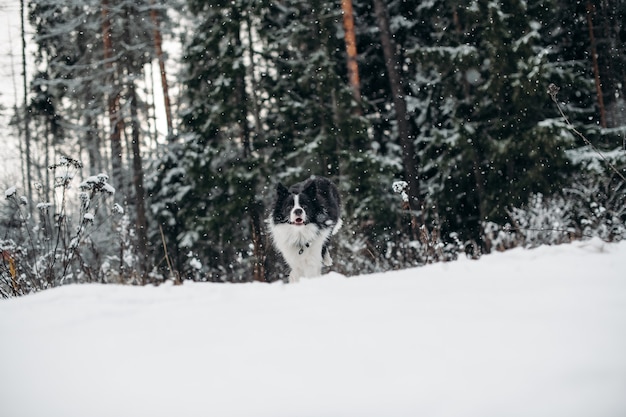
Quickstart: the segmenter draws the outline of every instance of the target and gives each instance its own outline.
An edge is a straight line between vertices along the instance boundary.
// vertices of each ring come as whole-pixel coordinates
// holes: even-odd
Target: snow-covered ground
[[[0,415],[10,417],[152,417],[167,416],[342,417],[346,416],[609,417],[626,416],[626,242],[611,244],[593,240],[531,250],[516,249],[483,257],[480,261],[463,260],[402,271],[349,278],[334,274],[293,284],[214,284],[186,283],[182,286],[134,287],[94,285],[68,286],[17,299],[0,301]]]

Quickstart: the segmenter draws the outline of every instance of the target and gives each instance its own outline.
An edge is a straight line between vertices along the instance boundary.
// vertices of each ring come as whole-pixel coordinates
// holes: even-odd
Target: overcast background
[[[18,105],[23,105],[22,81],[20,23],[20,2],[16,0],[0,0],[0,102],[2,109],[0,116],[0,135],[2,147],[0,169],[0,179],[18,180],[19,174],[16,170],[19,165],[19,148],[14,139],[15,135],[8,126],[12,115],[12,109],[15,105],[16,92],[18,97]],[[27,42],[32,33],[27,25]],[[31,61],[28,66],[33,66]]]

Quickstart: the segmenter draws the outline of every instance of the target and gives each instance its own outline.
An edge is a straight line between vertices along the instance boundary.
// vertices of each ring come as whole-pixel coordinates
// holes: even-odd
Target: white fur
[[[315,277],[321,275],[322,264],[327,265],[332,265],[332,260],[327,252],[322,260],[322,247],[333,231],[333,229],[321,229],[316,225],[312,223],[305,225],[296,225],[285,223],[275,224],[271,218],[269,221],[271,234],[274,244],[282,254],[291,269],[289,277],[289,282],[296,282],[302,277]]]
[[[343,224],[343,223],[342,219],[339,218],[337,222],[334,226],[332,230],[332,235],[334,235],[338,233],[338,232],[341,228]]]

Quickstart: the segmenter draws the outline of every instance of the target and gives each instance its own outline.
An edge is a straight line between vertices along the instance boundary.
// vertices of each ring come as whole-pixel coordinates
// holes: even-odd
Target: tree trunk
[[[485,181],[483,171],[479,161],[479,157],[482,153],[474,140],[469,143],[470,149],[469,154],[471,159],[472,165],[473,176],[476,188],[477,206],[479,220],[478,223],[479,230],[482,230],[482,222],[487,219],[485,206],[486,202],[485,197]],[[461,37],[463,33],[463,27],[459,18],[457,7],[455,7],[453,11],[453,20],[456,32],[459,37]],[[470,99],[470,87],[469,83],[465,77],[462,77],[462,81],[464,100],[469,101]],[[488,254],[490,252],[490,248],[486,246],[485,247]]]
[[[28,203],[28,210],[32,213],[31,207],[33,206],[32,175],[31,152],[30,147],[31,138],[30,129],[30,116],[28,106],[27,70],[26,69],[26,49],[24,11],[24,0],[20,0],[21,28],[22,54],[23,89],[24,99],[24,117],[23,119],[25,151],[27,191]]]
[[[352,0],[342,0],[343,22],[345,36],[345,40],[347,56],[347,65],[349,81],[358,111],[360,112],[361,99],[359,74],[357,58],[357,52],[355,31],[353,11]]]
[[[338,117],[338,108],[336,96],[336,92],[340,87],[340,83],[335,81],[334,77],[330,76],[326,76],[323,80],[319,79],[315,82],[315,86],[317,99],[320,105],[317,109],[315,116],[320,135],[324,137],[317,148],[317,156],[320,163],[319,168],[322,175],[333,178],[339,176],[339,161],[341,153],[340,151],[343,144],[341,140],[342,136],[338,134],[340,124]],[[316,48],[319,52],[324,54],[328,57],[332,56],[334,49],[331,40],[332,36],[328,23],[321,19],[315,18],[315,31],[317,34],[318,44]],[[320,0],[311,4],[312,10],[316,11],[322,8]],[[330,71],[327,67],[322,71]]]
[[[246,89],[246,70],[242,64],[239,68],[235,69],[234,76],[234,104],[243,147],[244,158],[249,158],[252,150],[251,131],[249,127],[247,118],[248,114],[248,99]],[[240,31],[234,32],[234,50],[240,52],[243,56],[243,46]],[[232,16],[233,22],[241,22],[242,18],[240,11],[236,8],[232,8]]]
[[[602,90],[602,85],[600,76],[596,43],[592,18],[595,8],[588,0],[586,5],[587,13],[587,19],[590,39],[592,60],[598,104],[600,113],[600,123],[602,128],[607,128],[606,113]]]
[[[20,122],[20,112],[18,106],[19,100],[18,96],[19,96],[16,78],[14,61],[13,58],[13,54],[9,54],[14,101],[14,105],[13,110],[17,121],[16,125],[18,138],[22,139],[22,126]],[[25,162],[26,158],[24,152],[24,145],[21,140],[18,140],[20,166],[20,170],[22,181],[22,186],[25,191],[27,188],[26,181]],[[13,42],[11,34],[11,31],[8,31],[9,45],[9,49],[13,51]]]
[[[259,135],[261,131],[257,103],[256,88],[254,74],[254,65],[252,45],[251,23],[248,15],[242,16],[238,10],[233,10],[233,20],[237,22],[245,21],[247,26],[247,40],[250,44],[246,45],[251,59],[249,67],[251,72],[251,84],[252,98],[248,97],[246,86],[246,68],[241,67],[236,71],[235,80],[235,103],[237,115],[237,121],[239,125],[245,163],[252,166],[255,158],[252,152],[254,147],[252,140],[254,134]],[[264,235],[262,225],[262,207],[256,197],[257,180],[253,179],[246,182],[251,196],[247,210],[250,220],[250,230],[255,260],[253,264],[252,280],[266,282],[265,266],[265,254]],[[237,32],[234,41],[236,50],[243,53],[244,47],[241,32]],[[254,133],[248,124],[248,118],[250,103],[254,113],[255,123]]]
[[[111,25],[109,14],[109,0],[102,0],[101,5],[103,41],[104,51],[104,65],[107,71],[107,81],[109,84],[109,90],[107,100],[107,108],[109,117],[110,127],[109,133],[111,154],[111,177],[118,194],[124,200],[126,199],[122,171],[122,144],[121,139],[122,121],[118,111],[119,107],[119,89],[116,83],[114,70]]]
[[[159,26],[159,22],[154,0],[151,0],[150,16],[154,27],[153,33],[154,43],[156,53],[159,66],[162,87],[163,93],[167,127],[168,131],[168,140],[174,140],[172,118],[171,104],[170,99],[163,52],[162,49],[162,38]]]
[[[149,69],[144,71],[149,75],[148,78],[149,93],[147,93],[150,98],[148,109],[147,120],[150,142],[149,148],[150,150],[150,158],[153,158],[159,154],[159,149],[158,134],[156,122],[155,88],[154,75],[154,67],[152,63],[146,63]]]
[[[257,281],[266,282],[265,260],[266,256],[265,241],[266,241],[262,226],[263,210],[261,203],[253,198],[249,205],[251,220],[251,229],[253,244],[253,251],[255,259],[253,266],[253,280]]]
[[[145,189],[144,191],[142,160],[140,146],[140,139],[137,104],[137,99],[134,82],[132,80],[128,86],[130,103],[132,140],[131,145],[133,157],[132,161],[133,171],[133,183],[135,194],[135,200],[136,219],[135,223],[137,236],[137,250],[140,263],[140,272],[142,279],[142,284],[146,283],[148,268],[147,269],[148,251],[147,224],[145,206]]]
[[[88,157],[89,165],[89,171],[90,175],[95,175],[100,173],[100,154],[98,146],[97,135],[97,131],[93,125],[93,117],[88,113],[85,117],[84,125],[85,133],[85,138],[84,142],[86,147]]]
[[[392,97],[396,114],[398,133],[400,144],[403,150],[403,162],[410,199],[412,209],[421,209],[419,202],[419,185],[417,173],[417,166],[416,157],[411,134],[403,88],[398,68],[400,67],[396,54],[396,48],[394,44],[389,26],[389,21],[385,4],[383,0],[374,0],[375,12],[380,33],[382,47],[391,90]],[[421,218],[423,222],[423,213],[421,213]]]
[[[247,35],[247,46],[250,63],[248,67],[248,77],[250,84],[250,89],[252,101],[252,109],[254,120],[254,128],[255,138],[260,139],[263,135],[263,133],[257,91],[259,88],[256,78],[255,69],[256,64],[252,31],[252,23],[250,17],[250,13],[246,13]]]
[[[126,77],[125,89],[127,93],[125,100],[129,105],[130,113],[130,145],[126,136],[127,149],[132,156],[127,163],[132,167],[132,185],[128,185],[134,190],[135,228],[136,237],[135,241],[138,260],[138,273],[143,285],[147,284],[148,261],[148,250],[147,223],[145,205],[145,198],[143,164],[141,153],[141,139],[138,106],[138,102],[135,79],[142,68],[137,68],[131,56],[121,62],[118,68],[120,73],[118,78]],[[128,45],[132,44],[130,37],[131,30],[129,26],[131,19],[129,8],[125,7],[124,14],[125,30],[122,39]]]
[[[253,246],[253,251],[255,259],[253,266],[253,280],[263,282],[267,282],[267,273],[265,267],[266,257],[267,257],[265,244],[266,240],[263,225],[263,206],[261,202],[257,200],[256,195],[251,200],[249,204],[251,227],[251,234]],[[255,73],[256,67],[252,29],[252,24],[249,11],[245,17],[247,28],[246,32],[247,38],[247,49],[250,61],[248,68],[249,89],[251,96],[251,105],[248,110],[252,112],[254,123],[254,133],[250,139],[250,146],[254,149],[254,144],[251,140],[262,138],[263,133],[257,93],[258,87]],[[251,188],[256,189],[257,181],[251,181]]]

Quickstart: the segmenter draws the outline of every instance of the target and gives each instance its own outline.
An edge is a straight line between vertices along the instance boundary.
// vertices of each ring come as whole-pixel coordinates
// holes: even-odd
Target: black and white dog
[[[337,233],[342,224],[340,217],[340,197],[336,186],[328,179],[321,177],[312,177],[307,180],[296,184],[288,188],[279,183],[277,187],[275,204],[271,215],[268,220],[269,227],[274,245],[281,254],[291,270],[289,277],[289,282],[295,282],[302,277],[312,277],[321,275],[322,265],[331,266],[332,262],[328,249],[328,243],[331,236]]]

